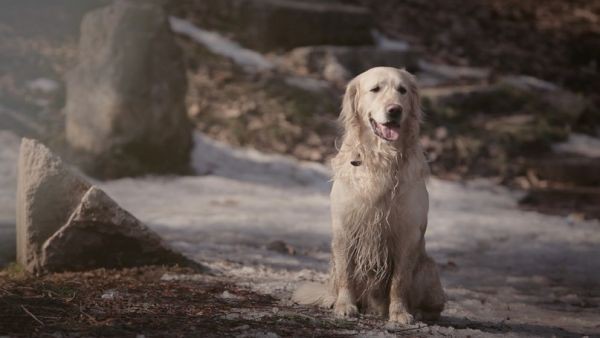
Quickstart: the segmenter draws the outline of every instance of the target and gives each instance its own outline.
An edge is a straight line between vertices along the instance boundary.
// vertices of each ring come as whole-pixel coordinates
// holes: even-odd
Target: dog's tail
[[[324,307],[328,308],[332,307],[335,301],[334,295],[330,291],[326,284],[318,283],[311,282],[311,283],[302,283],[294,293],[292,297],[293,301],[299,304],[306,305],[315,305]]]

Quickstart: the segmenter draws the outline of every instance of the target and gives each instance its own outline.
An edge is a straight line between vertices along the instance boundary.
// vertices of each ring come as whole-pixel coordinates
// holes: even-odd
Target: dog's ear
[[[347,132],[359,127],[358,104],[358,86],[356,78],[349,82],[346,88],[342,103],[342,107],[339,119],[344,128]]]
[[[418,121],[423,122],[423,113],[420,96],[418,84],[416,77],[412,74],[404,70],[401,70],[407,75],[410,98],[411,112],[414,114]]]

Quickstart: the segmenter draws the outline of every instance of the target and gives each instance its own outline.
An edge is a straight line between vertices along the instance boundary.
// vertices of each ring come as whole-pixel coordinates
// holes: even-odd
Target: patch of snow
[[[119,297],[120,296],[120,292],[118,290],[112,289],[108,289],[110,290],[106,290],[101,296],[101,299],[106,300],[113,300]]]
[[[219,297],[222,299],[229,300],[238,300],[243,298],[239,296],[231,293],[229,291],[225,290]]]
[[[419,60],[419,67],[423,73],[428,73],[434,76],[440,76],[449,79],[453,79],[469,78],[483,80],[487,79],[490,75],[490,70],[486,68],[467,67],[446,65],[444,64],[436,64],[428,62],[423,60]]]
[[[329,90],[329,85],[327,81],[321,80],[305,77],[293,76],[285,78],[285,83],[292,86],[308,91],[313,92],[321,92]]]
[[[600,158],[600,138],[597,138],[583,134],[575,133],[571,133],[567,141],[562,143],[554,144],[552,147],[553,151],[560,153],[575,154],[587,157],[594,158]]]
[[[30,90],[40,92],[46,94],[52,93],[56,91],[60,88],[60,84],[54,80],[46,78],[37,78],[27,83],[27,86]]]
[[[237,64],[245,68],[246,70],[251,72],[268,70],[274,68],[274,64],[268,60],[261,54],[253,50],[242,47],[237,43],[227,38],[216,32],[209,31],[198,27],[186,20],[172,16],[169,18],[171,27],[174,32],[184,35],[203,45],[209,50],[214,53],[228,58],[232,60]]]
[[[227,145],[213,140],[200,133],[195,133],[195,145],[192,156],[193,166],[198,173],[225,177],[243,181],[248,181],[270,185],[276,185],[285,187],[294,186],[304,186],[317,188],[321,190],[330,190],[330,174],[328,169],[322,165],[312,162],[301,162],[287,156],[272,154],[265,154],[253,149],[234,149]]]
[[[505,76],[501,80],[512,85],[519,88],[527,90],[530,89],[540,90],[547,91],[555,91],[560,89],[560,87],[553,83],[534,77],[526,75],[516,75],[514,76]]]
[[[176,274],[166,273],[161,276],[161,281],[201,281],[206,279],[206,276],[202,274]]]
[[[410,49],[410,47],[408,43],[404,41],[391,39],[387,37],[380,32],[373,29],[372,34],[375,41],[376,46],[381,49],[392,50],[402,51],[406,51]]]

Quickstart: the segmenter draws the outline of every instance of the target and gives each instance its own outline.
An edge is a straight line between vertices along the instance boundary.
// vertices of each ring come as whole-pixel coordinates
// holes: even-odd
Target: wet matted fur
[[[331,270],[328,285],[310,283],[300,286],[292,298],[300,304],[315,304],[333,308],[336,315],[349,316],[362,312],[389,316],[390,321],[405,324],[411,323],[413,318],[436,319],[444,308],[445,298],[435,262],[426,254],[424,235],[427,227],[428,197],[425,182],[428,176],[428,167],[418,140],[422,114],[416,78],[405,70],[387,67],[375,67],[359,75],[348,84],[344,97],[340,120],[344,128],[343,141],[338,153],[332,161],[334,180],[331,196],[332,229],[333,233]]]

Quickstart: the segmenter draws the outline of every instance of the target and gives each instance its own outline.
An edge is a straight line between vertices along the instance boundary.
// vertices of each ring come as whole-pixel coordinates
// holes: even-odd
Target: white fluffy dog
[[[300,304],[316,304],[333,308],[338,316],[352,316],[360,311],[389,317],[390,321],[405,324],[411,323],[413,318],[436,319],[444,308],[445,298],[435,262],[426,254],[424,235],[427,227],[428,195],[425,184],[428,174],[428,168],[418,138],[422,114],[416,79],[408,71],[387,67],[375,67],[359,75],[348,84],[344,97],[340,119],[346,131],[339,152],[332,161],[334,180],[331,196],[332,229],[333,233],[331,271],[328,286],[312,283],[301,285],[292,298]]]

